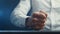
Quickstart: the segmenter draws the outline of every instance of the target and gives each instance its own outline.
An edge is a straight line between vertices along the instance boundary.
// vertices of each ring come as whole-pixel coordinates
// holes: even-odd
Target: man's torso
[[[45,24],[44,30],[50,30],[55,31],[55,30],[59,31],[60,29],[60,3],[59,5],[60,1],[60,0],[32,0],[32,14],[31,14],[32,16],[33,12],[43,10],[48,14],[47,20]]]

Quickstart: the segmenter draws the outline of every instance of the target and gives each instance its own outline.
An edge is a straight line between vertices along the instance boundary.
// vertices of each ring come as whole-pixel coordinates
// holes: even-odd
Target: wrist
[[[25,23],[25,27],[28,28],[29,28],[30,17],[27,17]]]

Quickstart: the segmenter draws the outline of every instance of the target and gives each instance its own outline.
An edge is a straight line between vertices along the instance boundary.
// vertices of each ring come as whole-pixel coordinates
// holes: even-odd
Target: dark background
[[[11,23],[9,17],[10,19],[10,15],[13,10],[17,5],[19,2],[19,0],[0,0],[0,30],[20,30],[24,28],[21,28],[17,27],[12,24]]]
[[[21,28],[17,27],[12,24],[11,23],[10,19],[10,15],[14,9],[18,4],[20,1],[21,0],[0,0],[0,30],[29,30],[23,27],[24,28]],[[29,17],[32,11],[30,10],[27,15],[29,15]],[[32,7],[31,8],[32,10]]]

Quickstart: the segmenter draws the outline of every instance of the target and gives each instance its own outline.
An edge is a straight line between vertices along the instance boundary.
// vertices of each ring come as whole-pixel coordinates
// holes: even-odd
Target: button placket
[[[51,0],[51,11],[50,15],[51,23],[51,30],[53,30],[55,22],[54,13],[54,9],[52,3],[53,5],[53,0]]]

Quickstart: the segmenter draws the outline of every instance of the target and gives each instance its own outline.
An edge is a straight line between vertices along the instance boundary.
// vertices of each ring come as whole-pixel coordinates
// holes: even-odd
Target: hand
[[[33,15],[28,19],[27,26],[34,29],[43,29],[43,27],[44,27],[47,16],[47,15],[44,11],[41,11],[33,13]]]

